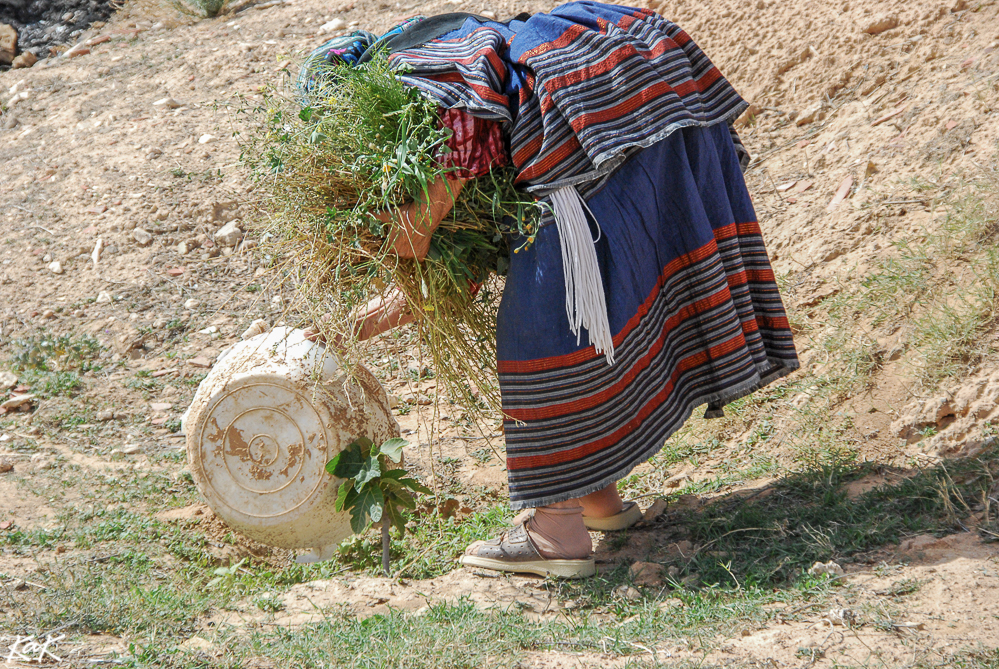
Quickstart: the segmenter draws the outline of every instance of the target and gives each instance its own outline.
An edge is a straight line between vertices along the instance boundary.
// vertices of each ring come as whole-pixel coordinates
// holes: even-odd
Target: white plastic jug
[[[338,372],[337,363],[324,347],[306,340],[303,331],[281,327],[226,348],[199,387],[181,425],[187,438],[188,462],[196,486],[214,512],[235,530],[256,541],[285,549],[312,549],[312,559],[328,559],[338,543],[351,534],[349,514],[333,510],[339,481],[325,471],[326,462],[361,435],[377,443],[399,435],[399,426],[391,413],[386,392],[369,371],[359,367],[352,380]]]

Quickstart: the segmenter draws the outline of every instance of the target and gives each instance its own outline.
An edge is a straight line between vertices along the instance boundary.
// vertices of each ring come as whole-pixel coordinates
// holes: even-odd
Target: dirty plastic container
[[[183,421],[189,465],[196,486],[214,512],[237,531],[261,543],[288,549],[313,549],[304,559],[328,559],[337,545],[352,533],[348,512],[335,512],[334,503],[340,482],[325,471],[326,462],[361,435],[377,443],[399,435],[399,426],[391,413],[386,392],[369,371],[359,367],[354,380],[348,380],[324,346],[307,341],[302,330],[281,327],[226,348],[199,387]]]

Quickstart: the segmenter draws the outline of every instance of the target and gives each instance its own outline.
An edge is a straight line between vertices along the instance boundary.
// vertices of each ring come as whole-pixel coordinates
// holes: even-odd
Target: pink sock
[[[592,551],[592,542],[583,522],[582,511],[581,507],[559,508],[541,507],[536,509],[533,516],[527,523],[527,530],[542,556],[547,559],[581,559],[589,557]]]

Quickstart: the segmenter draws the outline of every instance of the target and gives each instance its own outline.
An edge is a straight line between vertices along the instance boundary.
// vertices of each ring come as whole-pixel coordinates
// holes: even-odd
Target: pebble
[[[640,591],[632,586],[623,583],[612,590],[612,595],[621,599],[634,600],[640,599],[642,596]]]
[[[9,459],[5,458],[0,458],[0,473],[8,473],[14,469],[14,465]]]
[[[199,144],[206,144],[211,142],[215,139],[213,135],[207,134],[203,134],[198,141]]]
[[[844,574],[844,570],[840,565],[833,561],[827,563],[817,562],[808,570],[808,574],[815,576],[825,575],[827,574],[831,576],[840,576]]]
[[[80,43],[71,48],[62,54],[63,57],[68,58],[74,58],[80,56],[86,55],[91,53],[90,49],[84,43]]]
[[[892,15],[878,18],[867,25],[862,31],[873,36],[878,35],[888,30],[895,28],[899,25],[899,20],[897,16]]]
[[[0,390],[5,390],[15,386],[18,381],[18,377],[10,371],[0,371]]]
[[[48,265],[48,269],[54,274],[59,275],[63,274],[64,270],[61,261],[53,261]]]
[[[113,409],[105,409],[97,412],[96,416],[96,420],[100,422],[106,422],[110,421],[114,419],[114,413]]]
[[[100,291],[96,300],[96,303],[103,304],[112,302],[112,298],[110,294],[106,291]]]
[[[662,498],[657,498],[643,514],[643,520],[646,522],[650,522],[656,519],[660,516],[667,510],[668,504],[667,500]]]
[[[36,55],[29,51],[26,51],[15,58],[12,63],[12,69],[30,68],[39,61]]]
[[[177,109],[183,105],[171,97],[167,97],[156,101],[153,104],[153,106],[158,107],[162,107],[168,109]]]
[[[125,455],[131,455],[136,454],[141,452],[142,448],[140,446],[132,444],[134,445],[128,445],[122,448],[120,452]]]
[[[150,233],[141,228],[135,228],[132,233],[132,237],[138,245],[144,247],[149,245],[152,243],[153,237]]]
[[[231,221],[227,223],[214,234],[214,239],[223,246],[228,247],[235,247],[242,238],[243,233],[238,227],[236,221]]]
[[[632,579],[637,585],[649,587],[658,587],[662,585],[662,565],[657,563],[647,562],[634,562],[630,568],[629,572]]]
[[[270,329],[270,325],[266,320],[260,319],[255,319],[250,325],[241,335],[241,339],[246,340],[264,333]]]
[[[346,22],[341,18],[337,17],[326,23],[321,26],[318,31],[321,34],[327,32],[342,30],[346,26]]]
[[[184,302],[184,308],[192,311],[200,307],[201,303],[196,299],[190,298]]]
[[[0,403],[0,409],[4,409],[8,411],[19,409],[23,409],[23,407],[30,407],[36,396],[32,394],[26,394],[24,395],[16,395],[2,403]]]
[[[42,319],[55,319],[56,317],[55,311],[51,309],[47,309],[42,312]]]
[[[157,412],[167,411],[172,408],[172,404],[168,403],[151,403],[150,408],[152,411]]]

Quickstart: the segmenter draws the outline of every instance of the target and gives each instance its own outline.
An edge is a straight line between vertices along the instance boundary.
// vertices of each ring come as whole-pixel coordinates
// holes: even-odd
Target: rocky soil
[[[0,20],[21,30],[20,47],[46,57],[32,67],[0,72],[0,449],[0,530],[55,528],[64,503],[36,495],[32,477],[54,477],[65,462],[110,478],[124,472],[181,476],[179,420],[205,371],[254,321],[297,322],[286,309],[292,290],[264,271],[271,259],[250,229],[260,195],[240,164],[239,131],[246,131],[246,111],[262,101],[260,87],[286,85],[304,55],[333,32],[362,27],[377,32],[414,12],[472,11],[503,16],[552,8],[555,2],[456,0],[426,2],[271,0],[210,20],[195,21],[147,0],[132,1],[109,17],[110,4],[70,0],[64,4],[0,1]],[[830,1],[667,0],[653,7],[684,26],[753,105],[738,127],[755,160],[746,175],[796,329],[806,382],[773,410],[772,457],[794,470],[805,440],[822,437],[801,428],[802,413],[815,407],[836,350],[830,339],[848,322],[846,344],[867,351],[866,379],[836,400],[831,420],[850,419],[837,436],[862,459],[904,467],[975,456],[994,441],[999,413],[999,345],[991,316],[974,334],[975,353],[942,378],[926,376],[909,320],[892,324],[854,308],[892,260],[904,264],[913,248],[942,254],[941,239],[955,239],[955,202],[969,202],[995,221],[991,192],[968,185],[995,183],[999,134],[999,5],[993,0]],[[824,611],[805,622],[775,623],[737,633],[710,656],[713,663],[803,665],[800,648],[811,648],[814,666],[863,663],[873,647],[881,657],[945,658],[948,649],[978,643],[999,648],[995,598],[998,550],[971,531],[946,537],[917,536],[880,554],[891,570],[858,569],[849,578],[874,608],[896,584],[917,581],[924,586],[908,603],[905,627],[852,634]],[[434,380],[423,379],[421,363],[406,338],[386,339],[370,365],[401,403],[397,418],[414,444],[413,464],[481,497],[504,495],[505,471],[485,440],[460,422],[460,410],[437,400]],[[364,617],[394,607],[418,612],[430,600],[453,601],[465,595],[484,608],[517,605],[542,617],[559,615],[565,604],[542,602],[533,579],[484,580],[460,570],[434,580],[393,585],[367,577],[295,585],[274,624],[297,626],[314,619],[317,605],[340,602]],[[78,369],[82,386],[62,392],[30,385],[12,371],[11,359],[60,335],[96,341],[94,370]],[[722,449],[663,473],[642,469],[665,493],[712,478],[747,439],[753,427],[734,418],[694,429],[718,437]],[[921,271],[916,284],[940,286],[942,304],[980,284],[986,263],[963,251],[961,256]],[[27,579],[56,552],[45,548],[33,559],[0,551],[0,580]],[[527,666],[606,666],[598,653],[582,657],[539,652]],[[631,550],[602,546],[604,559],[643,560],[655,539],[639,532]],[[249,606],[205,617],[214,624],[255,625],[260,611]],[[703,494],[704,499],[771,481],[764,475]],[[678,660],[704,657],[679,646],[669,652]],[[203,509],[185,507],[180,516],[211,516]],[[107,647],[127,648],[126,639],[102,639]],[[912,312],[936,318],[928,301]],[[58,43],[70,47],[59,56],[45,52]],[[494,423],[481,431],[501,443]]]
[[[16,34],[16,41],[5,48],[0,41],[0,51],[6,50],[7,54],[0,53],[0,68],[11,65],[17,56],[23,56],[14,66],[21,67],[29,60],[42,59],[63,52],[87,29],[96,24],[99,29],[117,8],[110,0],[4,0],[0,5],[0,27],[0,32],[14,30]]]

